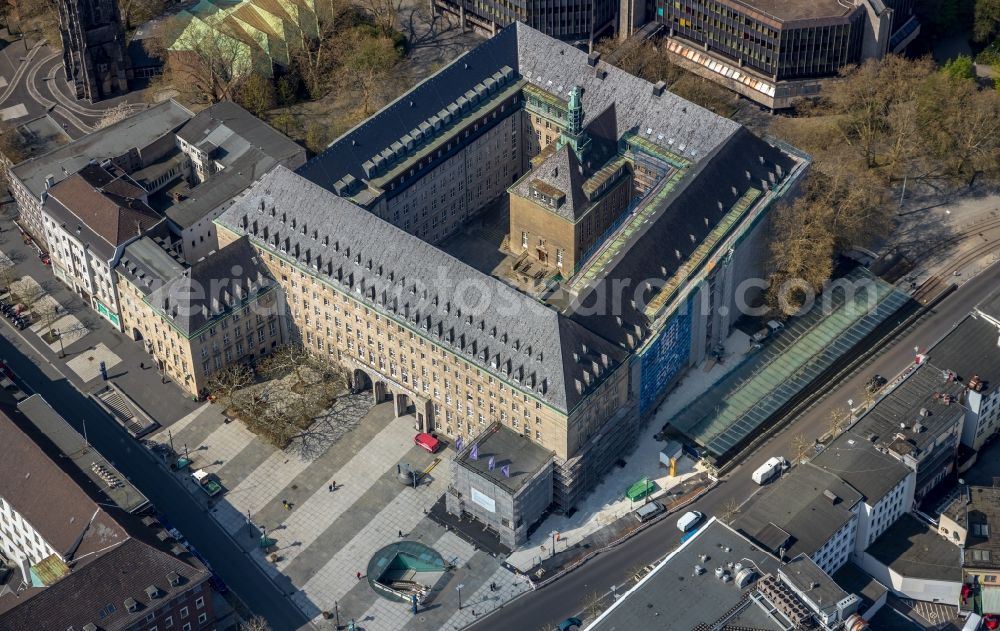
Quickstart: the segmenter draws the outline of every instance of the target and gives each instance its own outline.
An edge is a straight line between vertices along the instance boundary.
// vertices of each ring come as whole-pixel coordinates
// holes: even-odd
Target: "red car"
[[[431,453],[436,453],[441,448],[442,444],[439,440],[430,434],[426,433],[419,433],[414,438],[414,444],[426,450]]]

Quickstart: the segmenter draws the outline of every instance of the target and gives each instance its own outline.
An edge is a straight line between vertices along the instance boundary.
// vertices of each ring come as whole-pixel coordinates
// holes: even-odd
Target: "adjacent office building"
[[[616,25],[619,3],[615,0],[544,0],[538,3],[526,0],[434,0],[434,8],[447,12],[459,18],[461,25],[489,35],[495,35],[500,29],[518,21],[522,22],[552,37],[567,41],[592,43],[597,37],[613,33]]]
[[[277,283],[257,258],[257,253],[245,238],[230,243],[188,267],[160,240],[145,236],[127,246],[115,270],[122,309],[122,329],[151,355],[151,364],[190,395],[198,397],[208,394],[211,376],[235,363],[253,363],[270,353],[287,339],[286,325],[282,315],[283,300]]]
[[[891,52],[899,52],[920,33],[913,0],[799,0],[790,2],[782,0],[657,0],[655,19],[667,28],[666,45],[673,59],[687,69],[717,82],[772,109],[787,108],[799,98],[818,95],[823,79],[834,77],[844,67],[871,58],[879,59]]]
[[[163,158],[174,146],[173,133],[195,115],[171,99],[154,105],[112,125],[93,132],[44,154],[36,156],[8,168],[7,173],[12,195],[18,205],[18,223],[43,246],[47,247],[42,208],[50,189],[63,180],[78,172],[91,162],[100,163],[109,161],[127,173],[131,173]]]
[[[209,631],[217,628],[209,579],[211,573],[180,544],[173,544],[167,531],[153,532],[154,519],[147,517],[141,522],[132,514],[148,506],[144,496],[36,394],[13,407],[4,403],[0,412],[0,438],[8,451],[0,463],[0,627],[6,631],[36,631],[40,629],[116,630],[168,628],[180,631]]]
[[[85,300],[89,306],[120,330],[121,324],[117,280],[114,271],[126,245],[150,232],[165,232],[165,219],[146,204],[146,192],[121,169],[109,161],[102,165],[89,164],[50,189],[43,207],[44,225],[54,275]]]
[[[826,630],[867,628],[859,612],[862,601],[857,594],[848,593],[805,554],[783,562],[713,517],[707,524],[673,551],[633,587],[613,601],[612,605],[584,628],[588,631],[611,631],[625,629],[752,629],[762,631],[787,631],[791,629],[816,628]]]
[[[850,434],[843,434],[811,461],[796,467],[744,507],[734,519],[733,527],[782,559],[805,554],[825,572],[834,573],[849,561],[854,560],[897,519],[913,506],[914,472],[870,443]]]

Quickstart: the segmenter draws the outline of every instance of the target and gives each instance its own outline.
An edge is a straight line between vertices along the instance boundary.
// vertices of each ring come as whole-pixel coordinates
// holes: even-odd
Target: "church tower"
[[[126,46],[124,31],[116,0],[59,0],[60,31],[63,47],[64,65],[68,82],[74,87],[77,98],[84,99],[94,102],[124,93],[128,90]]]

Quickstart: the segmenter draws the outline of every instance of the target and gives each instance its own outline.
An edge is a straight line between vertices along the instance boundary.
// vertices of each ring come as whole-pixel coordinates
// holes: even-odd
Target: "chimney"
[[[653,95],[657,97],[661,97],[665,90],[666,85],[664,81],[660,80],[653,87]]]
[[[593,52],[588,55],[587,63],[590,67],[596,67],[599,61],[601,56],[600,52]]]
[[[45,179],[45,190],[49,190],[55,183],[54,174],[48,174]]]

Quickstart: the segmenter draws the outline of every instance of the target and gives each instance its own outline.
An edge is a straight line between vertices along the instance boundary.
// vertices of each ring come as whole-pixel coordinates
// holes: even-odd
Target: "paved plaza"
[[[352,429],[343,433],[322,430],[323,421],[307,447],[299,438],[283,451],[258,441],[239,421],[226,422],[217,405],[205,404],[151,438],[160,443],[171,443],[176,452],[189,454],[192,470],[202,469],[217,476],[226,491],[216,502],[204,498],[209,512],[223,527],[321,629],[334,626],[322,617],[323,612],[339,613],[342,624],[352,619],[368,631],[395,631],[405,629],[459,629],[530,588],[528,581],[502,565],[501,561],[432,521],[426,514],[446,490],[450,477],[450,451],[433,455],[413,445],[413,418],[394,418],[391,403],[372,405],[370,391],[342,397],[328,413]],[[370,559],[378,549],[399,541],[401,532],[405,539],[418,541],[435,549],[454,570],[444,573],[415,616],[407,605],[377,596],[364,576]],[[416,489],[401,483],[397,477],[398,466],[426,472]],[[188,473],[177,473],[196,497],[201,492]],[[258,543],[264,533],[276,543],[268,551],[261,550]],[[461,584],[463,609],[459,610],[457,586]]]

